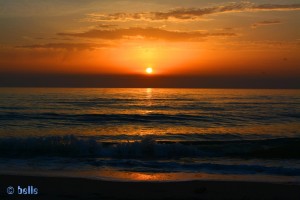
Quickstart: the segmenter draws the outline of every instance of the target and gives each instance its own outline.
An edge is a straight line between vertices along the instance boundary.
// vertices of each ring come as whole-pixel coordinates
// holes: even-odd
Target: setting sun
[[[147,75],[148,74],[152,74],[153,70],[151,67],[148,67],[146,70]]]

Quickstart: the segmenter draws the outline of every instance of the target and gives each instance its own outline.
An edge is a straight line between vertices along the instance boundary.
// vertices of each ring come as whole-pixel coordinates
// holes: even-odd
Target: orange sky
[[[219,0],[215,1],[197,1],[193,0],[183,1],[125,1],[95,1],[91,0],[84,3],[80,1],[38,1],[34,0],[30,2],[23,0],[16,2],[11,2],[0,0],[3,11],[0,15],[1,28],[0,39],[0,73],[40,73],[85,74],[124,74],[129,75],[144,74],[147,67],[153,68],[153,75],[211,75],[252,76],[264,74],[271,76],[300,76],[300,28],[299,24],[300,14],[300,5],[295,0],[279,1],[243,1],[231,2]]]

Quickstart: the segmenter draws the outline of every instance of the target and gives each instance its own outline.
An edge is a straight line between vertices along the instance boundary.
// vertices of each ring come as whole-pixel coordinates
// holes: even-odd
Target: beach
[[[175,182],[128,182],[108,181],[79,178],[57,177],[10,175],[1,175],[1,199],[39,199],[48,200],[53,199],[57,200],[80,199],[166,199],[251,199],[300,199],[300,185],[295,185],[286,183],[282,184],[258,182],[246,182],[224,181],[197,181]],[[29,195],[25,196],[16,194],[7,196],[5,189],[9,186],[16,187],[20,185],[21,187],[32,186],[37,187],[39,192],[37,195]]]

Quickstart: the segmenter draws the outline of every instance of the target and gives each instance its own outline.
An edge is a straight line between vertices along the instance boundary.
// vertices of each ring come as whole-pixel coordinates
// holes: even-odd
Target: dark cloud
[[[47,44],[38,44],[32,45],[16,46],[19,48],[40,49],[57,49],[74,50],[92,50],[98,47],[101,47],[108,46],[104,44],[98,45],[93,44],[89,43],[49,43]]]
[[[247,2],[240,2],[238,3],[230,3],[230,4],[211,7],[201,8],[181,8],[170,10],[166,12],[149,12],[133,13],[129,13],[121,12],[123,13],[101,14],[91,14],[89,18],[93,18],[93,21],[102,21],[135,20],[169,20],[173,19],[178,20],[193,20],[201,17],[205,15],[215,14],[222,13],[231,12],[254,11],[261,11],[276,10],[281,11],[296,10],[300,10],[300,4],[292,4],[288,5],[280,4],[282,5],[274,4],[264,4],[258,5],[253,3]]]
[[[104,28],[102,29],[108,28],[112,28],[118,26],[114,24],[99,24],[98,23],[97,28]]]
[[[218,32],[220,33],[209,33],[195,32],[197,31],[191,32],[186,32],[172,31],[156,28],[141,28],[135,27],[137,28],[131,27],[133,28],[121,29],[108,30],[96,29],[90,30],[86,32],[78,33],[58,33],[58,35],[63,36],[71,36],[78,37],[95,38],[113,40],[130,38],[131,37],[140,37],[148,39],[157,39],[173,41],[183,41],[192,39],[208,37],[213,36],[236,36],[236,34],[234,33]]]
[[[257,22],[251,25],[253,26],[250,27],[255,28],[257,28],[259,26],[263,26],[276,24],[280,24],[282,22],[278,20],[265,20],[267,21],[263,21]]]
[[[252,9],[257,10],[300,10],[300,4],[288,4],[290,5],[282,4],[264,4],[260,5],[256,5],[252,6]]]

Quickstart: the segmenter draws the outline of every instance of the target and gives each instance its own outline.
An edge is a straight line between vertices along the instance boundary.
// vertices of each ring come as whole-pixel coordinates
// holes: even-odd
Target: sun
[[[147,75],[148,74],[152,74],[153,70],[151,67],[148,67],[146,70]]]

